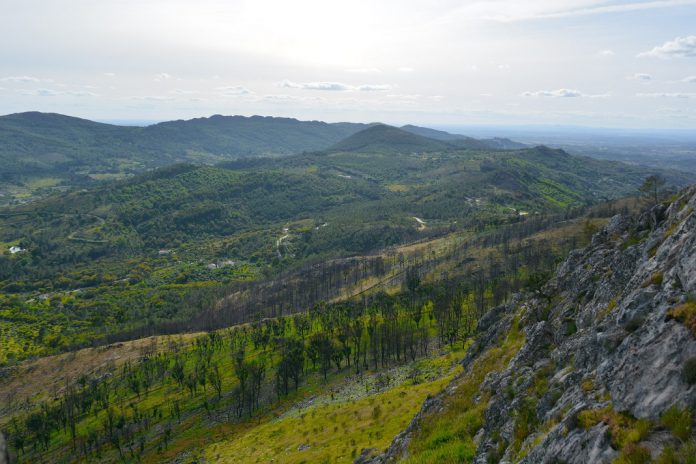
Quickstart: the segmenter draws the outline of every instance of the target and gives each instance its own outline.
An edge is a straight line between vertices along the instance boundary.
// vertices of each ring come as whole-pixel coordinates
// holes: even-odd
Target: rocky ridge
[[[593,238],[590,247],[572,252],[547,284],[532,294],[516,296],[509,304],[491,310],[478,324],[479,335],[464,360],[465,370],[440,396],[428,400],[406,430],[396,438],[384,454],[369,458],[367,452],[355,462],[367,463],[393,462],[409,457],[412,440],[417,440],[423,424],[428,424],[447,411],[449,399],[460,391],[459,387],[471,377],[477,360],[493,347],[499,346],[515,324],[524,332],[524,342],[504,368],[487,373],[472,401],[484,405],[483,424],[472,439],[476,450],[471,460],[476,463],[555,463],[664,462],[689,462],[696,454],[694,418],[696,409],[696,213],[696,186],[680,193],[672,202],[657,205],[637,217],[616,216]]]

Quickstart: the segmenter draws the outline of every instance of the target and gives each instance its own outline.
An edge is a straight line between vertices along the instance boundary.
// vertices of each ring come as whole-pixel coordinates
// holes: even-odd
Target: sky
[[[216,114],[269,115],[333,121],[379,121],[393,124],[452,125],[562,125],[629,128],[696,129],[696,0],[486,0],[369,0],[189,0],[0,0],[0,114],[28,111],[55,112],[98,120],[157,120],[186,119]]]

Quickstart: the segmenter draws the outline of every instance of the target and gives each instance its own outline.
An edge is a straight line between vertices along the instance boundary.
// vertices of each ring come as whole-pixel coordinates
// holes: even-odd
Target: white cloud
[[[164,96],[132,96],[128,99],[135,100],[156,101],[169,101],[174,99],[172,97]]]
[[[35,77],[29,76],[10,76],[8,77],[0,78],[0,81],[10,82],[23,83],[36,83],[41,81],[41,79]]]
[[[385,84],[363,84],[356,86],[338,82],[319,82],[297,83],[289,80],[285,80],[278,84],[281,88],[287,88],[309,90],[332,91],[342,92],[345,91],[364,91],[368,92],[381,91],[387,91],[392,89],[392,86]]]
[[[627,79],[632,80],[648,81],[652,80],[652,76],[648,74],[644,73],[637,73],[630,76],[628,76]]]
[[[323,101],[323,99],[319,97],[303,97],[291,95],[281,94],[268,94],[270,95],[265,95],[259,100],[271,103],[293,103],[302,102],[319,101]]]
[[[481,0],[469,2],[459,9],[456,14],[458,17],[484,19],[492,21],[509,22],[584,16],[608,14],[664,8],[685,5],[696,4],[696,0],[656,0],[640,1],[636,0],[622,3],[597,0],[549,1],[538,0],[522,2],[518,0]]]
[[[25,90],[21,91],[21,94],[27,96],[51,97],[60,95],[60,92],[51,89],[43,88],[32,90]]]
[[[366,85],[361,85],[355,88],[357,89],[355,90],[362,91],[372,92],[377,91],[388,91],[392,89],[392,86],[388,85],[378,85],[364,84]]]
[[[170,74],[166,73],[158,73],[160,74],[156,74],[153,80],[156,82],[163,82],[172,79],[172,77]]]
[[[415,71],[416,70],[412,67],[404,66],[405,67],[400,67],[397,69],[399,72],[406,73],[410,73]]]
[[[220,91],[223,96],[236,96],[247,95],[251,93],[251,91],[245,87],[241,86],[225,86],[216,88],[216,90]]]
[[[287,80],[285,80],[280,83],[280,87],[287,88],[291,88],[309,90],[336,91],[343,91],[352,90],[352,87],[346,84],[341,83],[337,82],[319,82],[297,83]]]
[[[425,96],[418,94],[390,94],[385,96],[389,98],[404,99],[417,99],[422,98]]]
[[[598,55],[602,57],[610,57],[615,56],[615,52],[609,49],[605,49],[598,52]]]
[[[40,89],[27,90],[23,90],[19,93],[22,95],[28,96],[51,97],[62,96],[85,97],[95,97],[99,96],[99,95],[90,91],[84,90],[79,90],[59,91],[51,89],[45,88],[38,88]]]
[[[77,91],[70,91],[62,92],[63,95],[75,96],[80,97],[95,97],[99,96],[98,94],[88,91],[83,90],[79,90]]]
[[[696,76],[688,76],[683,79],[682,78],[682,82],[689,83],[696,83]]]
[[[347,69],[346,71],[351,73],[366,74],[375,73],[379,73],[383,72],[378,68],[373,68],[375,67],[371,68],[359,68]]]
[[[170,92],[171,93],[178,95],[187,95],[200,93],[196,90],[176,89],[175,89]]]
[[[643,98],[676,98],[685,99],[695,96],[691,93],[639,93],[635,96]]]
[[[111,78],[116,76],[116,74],[112,72],[104,72],[103,75],[107,77],[110,77]]]
[[[579,91],[572,89],[557,89],[559,90],[554,90],[546,91],[548,90],[536,91],[529,91],[522,93],[522,96],[527,97],[546,97],[567,98],[582,97],[586,96]]]
[[[444,97],[440,95],[433,95],[411,94],[389,94],[385,96],[391,99],[409,101],[428,99],[438,101],[443,99]]]
[[[638,55],[640,57],[676,58],[683,57],[696,57],[696,36],[689,36],[685,37],[678,37],[661,45],[655,47],[649,51],[643,52]]]

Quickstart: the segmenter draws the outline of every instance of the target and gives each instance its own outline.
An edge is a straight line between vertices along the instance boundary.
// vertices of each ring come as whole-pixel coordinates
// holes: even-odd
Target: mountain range
[[[58,114],[27,112],[0,117],[0,162],[3,166],[0,182],[30,186],[34,184],[44,186],[66,183],[71,184],[97,179],[118,177],[177,162],[212,163],[245,157],[266,156],[279,156],[330,149],[355,149],[360,147],[352,136],[367,130],[358,140],[376,136],[369,131],[375,126],[382,127],[377,132],[384,132],[387,126],[376,124],[346,123],[327,123],[319,121],[304,121],[288,118],[253,116],[221,116],[164,122],[144,127],[110,125]],[[489,142],[414,126],[404,126],[401,131],[391,127],[392,134],[381,142],[384,149],[415,151],[453,148],[520,148],[518,144],[493,139]]]

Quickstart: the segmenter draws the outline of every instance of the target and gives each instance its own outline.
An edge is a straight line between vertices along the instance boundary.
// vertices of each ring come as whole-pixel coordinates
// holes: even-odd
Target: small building
[[[12,254],[27,251],[19,246],[11,246],[9,249],[10,253]]]

